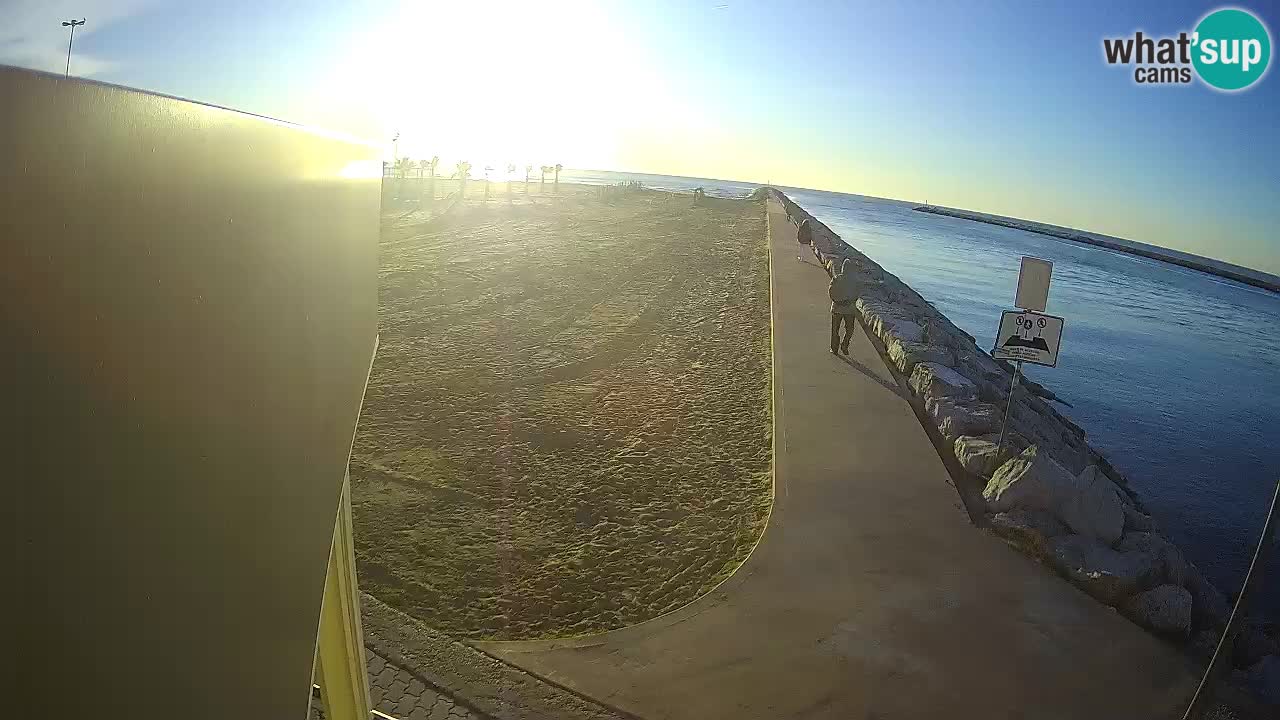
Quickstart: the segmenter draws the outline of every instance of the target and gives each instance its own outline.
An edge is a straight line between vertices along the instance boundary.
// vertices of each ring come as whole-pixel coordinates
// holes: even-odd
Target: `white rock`
[[[920,343],[904,342],[895,338],[886,344],[888,356],[895,366],[906,375],[910,375],[915,365],[922,362],[933,362],[948,365],[955,361],[950,350],[944,347]]]
[[[964,346],[957,344],[956,338],[948,322],[934,309],[930,307],[926,312],[928,313],[922,320],[922,325],[924,332],[924,341],[931,345],[947,347],[953,349]]]
[[[884,297],[883,291],[878,289],[871,289],[861,294],[855,305],[858,311],[865,317],[869,316],[878,312],[880,308],[886,308],[890,307]]]
[[[1029,422],[1015,413],[1011,413],[1010,426],[1050,455],[1074,475],[1078,475],[1086,469],[1088,456],[1085,452],[1070,447],[1063,442],[1061,434],[1047,423],[1033,420]],[[1037,417],[1033,412],[1033,417]]]
[[[1142,513],[1131,505],[1126,503],[1124,511],[1125,513],[1125,524],[1126,532],[1150,532],[1155,530],[1155,524],[1151,516]]]
[[[1056,513],[1076,534],[1096,539],[1108,545],[1116,543],[1122,536],[1124,525],[1124,511],[1118,490],[1108,477],[1097,471],[1096,466],[1090,466],[1077,478],[1076,491],[1055,508]]]
[[[1070,471],[1078,475],[1087,470],[1089,466],[1089,458],[1087,453],[1079,449],[1071,447],[1059,441],[1050,452],[1057,461]]]
[[[1001,387],[1003,392],[1007,392],[1011,377],[990,355],[980,350],[970,341],[966,338],[962,338],[965,342],[964,346],[956,351],[957,361],[966,368],[966,375],[970,375],[973,379],[984,379]]]
[[[1057,428],[1051,429],[1050,421],[1025,402],[1025,392],[1016,392],[1015,401],[1010,408],[1011,417],[1020,422],[1040,428],[1048,436],[1051,432],[1056,440],[1058,435]]]
[[[1020,454],[1033,444],[1019,433],[1010,428],[1005,434],[1003,451],[1004,459],[1008,459]],[[994,443],[999,443],[1000,437],[999,430],[980,437],[982,439]]]
[[[936,363],[924,362],[916,365],[910,379],[910,385],[913,391],[922,398],[933,397],[946,397],[958,400],[972,400],[977,398],[977,386],[972,382],[949,367]]]
[[[1231,613],[1231,607],[1226,597],[1204,577],[1198,568],[1192,564],[1188,564],[1186,588],[1191,592],[1193,600],[1192,619],[1195,628],[1216,628],[1226,623]]]
[[[1280,654],[1280,644],[1267,635],[1263,628],[1251,619],[1239,632],[1235,640],[1233,661],[1237,667],[1246,668],[1255,664],[1268,655]]]
[[[919,342],[923,340],[923,328],[905,313],[906,311],[890,303],[869,297],[860,297],[855,304],[864,321],[865,326],[876,336],[887,344],[890,338],[896,338],[900,341]]]
[[[1054,511],[1067,498],[1075,494],[1077,480],[1046,453],[1042,452],[1035,446],[1031,446],[1016,457],[1005,462],[995,473],[983,491],[983,495],[991,512],[1002,512],[1016,508]]]
[[[896,339],[903,342],[922,343],[924,339],[924,330],[921,325],[909,317],[895,314],[881,316],[880,331],[879,335],[883,341],[887,342],[891,339]]]
[[[1280,655],[1269,655],[1261,660],[1248,671],[1246,681],[1249,688],[1262,700],[1271,705],[1280,705]]]
[[[1152,585],[1159,576],[1161,568],[1148,558],[1136,553],[1120,553],[1092,539],[1075,534],[1053,538],[1049,542],[1049,557],[1052,564],[1069,580],[1096,599],[1109,605],[1116,605],[1124,599]]]
[[[994,514],[990,519],[990,525],[993,532],[1012,541],[1018,546],[1036,555],[1045,555],[1048,551],[1048,541],[1052,538],[1069,534],[1068,529],[1054,516],[1046,511],[1032,510],[1013,510],[1008,512]]]
[[[1147,591],[1139,593],[1123,602],[1120,608],[1123,613],[1138,624],[1158,632],[1183,635],[1189,631],[1191,620],[1192,598],[1187,590],[1179,586],[1171,584],[1164,584]]]
[[[1206,629],[1194,632],[1186,646],[1186,650],[1194,657],[1198,658],[1206,663],[1211,658],[1215,651],[1220,638],[1218,631]]]
[[[928,397],[925,402],[925,409],[933,419],[941,434],[949,441],[953,442],[958,438],[965,435],[975,436],[987,434],[997,430],[1001,415],[999,408],[987,403],[975,402],[960,403],[946,397],[940,398]]]
[[[962,466],[971,473],[985,477],[989,476],[993,471],[992,467],[996,456],[997,443],[980,437],[966,436],[959,436],[954,442],[953,446],[956,457]]]
[[[1151,532],[1130,532],[1123,537],[1117,547],[1120,552],[1140,552],[1151,556],[1159,562],[1163,569],[1162,582],[1184,586],[1188,585],[1189,573],[1189,565],[1179,549],[1162,536]]]

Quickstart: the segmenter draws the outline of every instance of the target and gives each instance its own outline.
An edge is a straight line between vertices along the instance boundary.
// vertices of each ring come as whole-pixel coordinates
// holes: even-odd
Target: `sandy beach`
[[[380,349],[370,379],[351,464],[358,564],[363,589],[435,627],[470,638],[521,639],[572,635],[626,626],[677,608],[710,589],[740,564],[762,532],[772,502],[769,339],[769,282],[763,206],[745,201],[692,198],[642,190],[604,200],[596,188],[561,184],[559,197],[515,193],[514,206],[497,192],[489,203],[475,200],[428,224],[404,223],[402,210],[384,213],[380,283]],[[467,195],[484,192],[476,182]]]

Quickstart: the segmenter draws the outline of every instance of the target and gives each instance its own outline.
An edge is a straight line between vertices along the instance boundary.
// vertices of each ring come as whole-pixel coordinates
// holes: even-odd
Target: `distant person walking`
[[[830,349],[832,354],[842,353],[847,356],[849,351],[849,345],[856,323],[856,303],[860,290],[851,259],[845,258],[830,282],[829,293],[831,300],[831,326]],[[841,339],[841,329],[842,325],[844,329],[843,341]]]
[[[806,218],[799,226],[797,232],[797,239],[800,247],[798,249],[797,260],[803,262],[803,254],[806,248],[811,247],[813,239],[812,234],[812,224],[810,219]]]

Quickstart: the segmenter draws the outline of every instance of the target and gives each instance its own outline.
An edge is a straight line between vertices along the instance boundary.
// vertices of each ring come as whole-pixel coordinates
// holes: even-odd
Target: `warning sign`
[[[1002,313],[995,346],[992,351],[992,356],[998,359],[1020,361],[1052,367],[1056,366],[1064,322],[1064,318],[1027,311],[1006,311]]]

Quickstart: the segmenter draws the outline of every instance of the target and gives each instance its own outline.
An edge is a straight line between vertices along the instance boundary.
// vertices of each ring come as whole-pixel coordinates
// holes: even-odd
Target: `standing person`
[[[856,303],[860,290],[851,259],[845,258],[837,271],[832,277],[829,287],[829,295],[832,301],[831,308],[831,325],[830,350],[832,354],[842,353],[847,356],[849,351],[849,345],[856,323]],[[843,324],[844,330],[843,340],[841,340],[840,329]]]
[[[810,218],[806,218],[799,226],[797,232],[797,239],[800,246],[798,249],[797,260],[803,262],[803,254],[805,247],[812,245],[812,226]]]

